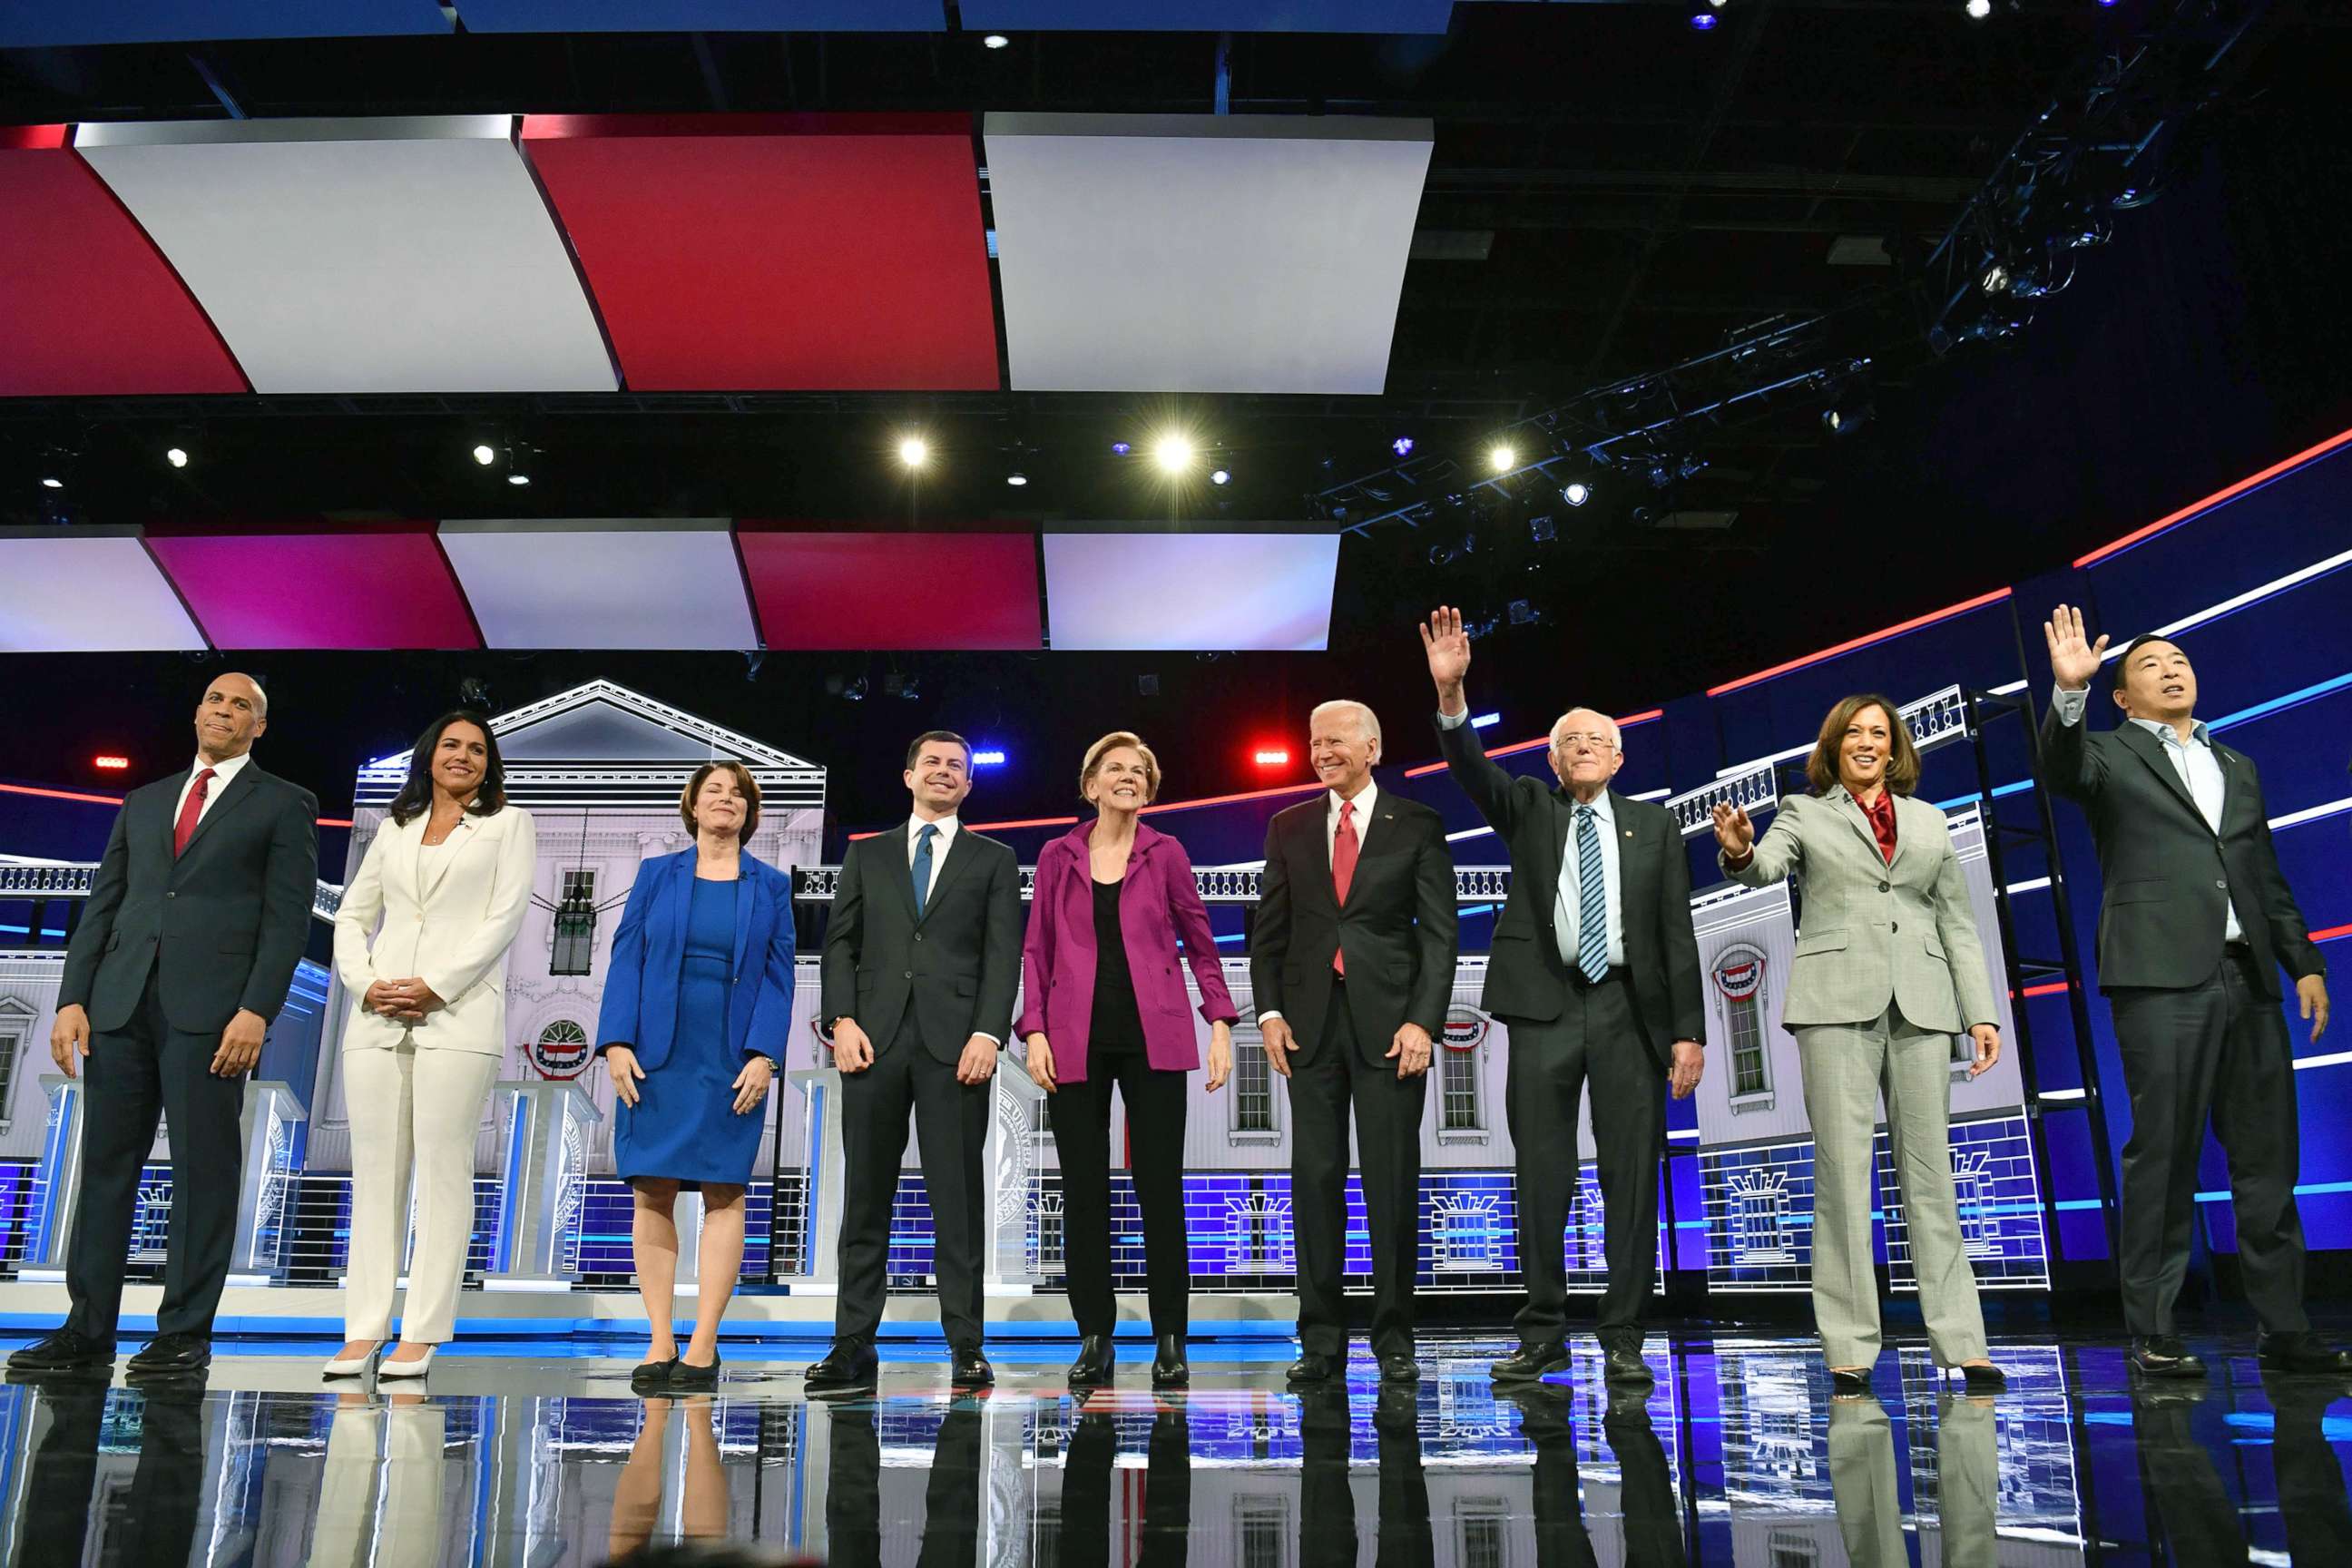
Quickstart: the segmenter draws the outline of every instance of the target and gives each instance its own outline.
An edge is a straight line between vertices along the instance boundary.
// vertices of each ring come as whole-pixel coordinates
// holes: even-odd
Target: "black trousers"
[[[994,1084],[966,1086],[957,1081],[953,1065],[940,1061],[923,1047],[910,1010],[897,1034],[865,1071],[842,1076],[842,1121],[845,1147],[845,1194],[839,1251],[836,1337],[870,1341],[881,1321],[887,1289],[889,1224],[911,1111],[934,1231],[940,1318],[948,1343],[960,1351],[980,1348],[984,1333],[982,1276],[986,1244],[982,1155]]]
[[[1355,1497],[1349,1468],[1352,1425],[1344,1388],[1324,1384],[1303,1392],[1300,1397],[1301,1477],[1298,1561],[1304,1568],[1354,1568],[1359,1550]],[[1378,1466],[1377,1533],[1374,1562],[1379,1568],[1432,1568],[1434,1557],[1429,1492],[1418,1428],[1418,1401],[1411,1389],[1383,1389],[1372,1411]]]
[[[1570,1416],[1570,1392],[1547,1384],[1515,1391],[1506,1396],[1520,1410],[1520,1432],[1534,1449],[1532,1499],[1537,1563],[1544,1567],[1583,1568],[1598,1561],[1583,1516],[1575,1433]],[[1623,1538],[1622,1563],[1629,1568],[1678,1568],[1685,1561],[1680,1517],[1665,1454],[1643,1402],[1611,1404],[1602,1432],[1620,1466]]]
[[[1110,1497],[1117,1434],[1113,1415],[1098,1406],[1082,1413],[1071,1436],[1065,1461],[1055,1562],[1064,1568],[1108,1568],[1110,1562]],[[1178,1567],[1187,1562],[1191,1510],[1189,1424],[1186,1410],[1179,1404],[1163,1406],[1153,1420],[1147,1454],[1140,1544],[1132,1559],[1122,1552],[1118,1561],[1141,1568]]]
[[[205,1486],[201,1386],[120,1394],[131,1403],[141,1437],[139,1456],[129,1488],[110,1489],[104,1499],[92,1498],[108,1387],[104,1380],[47,1380],[34,1394],[48,1417],[33,1447],[16,1568],[77,1568],[88,1559],[108,1563],[184,1563],[189,1558]],[[97,1554],[89,1553],[89,1536],[94,1525],[99,1536]]]
[[[1300,1304],[1299,1335],[1306,1352],[1336,1357],[1346,1351],[1347,1323],[1343,1284],[1349,1110],[1352,1101],[1372,1260],[1373,1310],[1369,1340],[1377,1356],[1411,1355],[1413,1351],[1413,1291],[1419,1257],[1420,1137],[1426,1096],[1426,1075],[1398,1079],[1395,1061],[1365,1058],[1349,1010],[1343,984],[1335,984],[1321,1042],[1304,1060],[1293,1058],[1291,1075],[1293,1218]]]
[[[2121,1158],[2120,1270],[2126,1328],[2135,1335],[2169,1334],[2190,1248],[2200,1154],[2208,1117],[2226,1154],[2244,1288],[2264,1331],[2305,1331],[2305,1239],[2293,1192],[2300,1159],[2292,1047],[2280,1004],[2258,989],[2252,959],[2233,949],[2202,984],[2184,990],[2116,989],[2109,994],[2112,1015],[2133,1114],[2133,1130]]]
[[[1116,1324],[1116,1300],[1112,1282],[1108,1155],[1113,1085],[1127,1109],[1132,1174],[1143,1229],[1150,1318],[1155,1335],[1185,1335],[1189,1319],[1189,1252],[1181,1182],[1188,1074],[1151,1068],[1139,1051],[1089,1061],[1085,1081],[1061,1084],[1046,1102],[1063,1179],[1066,1291],[1080,1335],[1110,1334]]]
[[[1589,1083],[1603,1214],[1603,1247],[1608,1279],[1598,1314],[1601,1335],[1637,1333],[1656,1271],[1659,1153],[1664,1141],[1666,1079],[1633,1016],[1631,987],[1620,977],[1595,986],[1570,983],[1561,1015],[1551,1021],[1505,1018],[1508,1032],[1506,1110],[1517,1155],[1518,1250],[1528,1298],[1514,1322],[1524,1343],[1559,1341],[1566,1332],[1565,1230],[1577,1195],[1580,1168],[1574,1154],[1580,1106]]]
[[[209,1335],[229,1268],[238,1202],[245,1079],[215,1077],[208,1070],[220,1045],[220,1034],[175,1031],[165,1018],[152,973],[140,1005],[121,1028],[97,1035],[81,1067],[87,1089],[81,1136],[82,1194],[68,1249],[67,1280],[71,1306],[66,1325],[103,1342],[114,1341],[141,1175],[163,1117],[168,1121],[173,1182],[163,1292],[157,1316],[158,1332]]]
[[[828,1407],[828,1478],[824,1504],[829,1563],[840,1568],[879,1568],[881,1561],[880,1457],[876,1404],[869,1400],[841,1403]],[[919,1568],[971,1568],[979,1542],[982,1423],[977,1401],[961,1399],[950,1402],[940,1426],[927,1479],[921,1542],[916,1559]],[[893,1562],[906,1560],[894,1549]]]

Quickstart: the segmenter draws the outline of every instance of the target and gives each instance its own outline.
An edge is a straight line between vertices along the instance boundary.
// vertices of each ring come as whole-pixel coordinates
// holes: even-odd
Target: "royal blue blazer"
[[[642,863],[614,935],[596,1034],[598,1055],[614,1045],[628,1046],[648,1072],[664,1064],[673,1045],[697,850],[690,848]],[[783,1062],[792,1022],[795,946],[791,876],[745,852],[741,858],[728,1027],[730,1049]]]

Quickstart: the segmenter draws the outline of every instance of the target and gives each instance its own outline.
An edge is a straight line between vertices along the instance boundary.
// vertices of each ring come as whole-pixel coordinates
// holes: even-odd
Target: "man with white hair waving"
[[[1370,773],[1381,752],[1378,718],[1362,703],[1343,700],[1322,703],[1310,715],[1310,759],[1325,792],[1276,815],[1269,826],[1265,869],[1249,947],[1260,1033],[1273,1070],[1290,1081],[1294,1215],[1302,1354],[1288,1372],[1293,1384],[1323,1384],[1343,1374],[1348,1338],[1342,1289],[1349,1106],[1353,1104],[1371,1253],[1374,1305],[1370,1337],[1385,1384],[1416,1382],[1412,1300],[1418,1258],[1420,1135],[1434,1038],[1442,1030],[1455,966],[1457,921],[1453,867],[1439,816],[1427,805],[1380,791]]]
[[[1451,774],[1508,847],[1514,868],[1509,900],[1495,928],[1483,1002],[1508,1028],[1507,1112],[1517,1152],[1520,1262],[1528,1299],[1516,1319],[1521,1348],[1491,1368],[1496,1378],[1534,1377],[1567,1367],[1564,1233],[1578,1178],[1571,1149],[1582,1093],[1591,1087],[1609,1279],[1598,1318],[1609,1381],[1641,1384],[1652,1379],[1640,1351],[1640,1320],[1655,1272],[1658,1173],[1666,1089],[1687,1098],[1703,1074],[1704,995],[1689,901],[1689,866],[1680,833],[1664,808],[1622,795],[1609,786],[1624,760],[1617,724],[1591,709],[1572,709],[1553,723],[1549,757],[1559,787],[1507,773],[1485,756],[1469,720],[1465,685],[1471,648],[1459,609],[1441,607],[1420,630],[1438,696],[1440,741]]]

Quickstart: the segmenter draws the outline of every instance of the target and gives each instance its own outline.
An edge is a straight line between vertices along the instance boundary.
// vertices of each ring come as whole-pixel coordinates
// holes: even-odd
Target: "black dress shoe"
[[[1418,1383],[1422,1373],[1414,1357],[1409,1354],[1391,1354],[1379,1357],[1381,1381],[1385,1385],[1405,1385]]]
[[[1872,1368],[1831,1368],[1832,1395],[1844,1397],[1865,1396],[1872,1393]]]
[[[953,1352],[950,1383],[956,1391],[991,1387],[994,1381],[992,1368],[980,1347],[973,1346]]]
[[[669,1380],[673,1372],[679,1364],[679,1357],[675,1353],[665,1360],[649,1361],[635,1367],[631,1373],[630,1384],[632,1392],[643,1395],[656,1395],[667,1394],[670,1386]]]
[[[129,1359],[125,1371],[128,1376],[143,1377],[188,1375],[202,1373],[208,1367],[211,1358],[211,1345],[208,1337],[184,1333],[160,1333]]]
[[[2006,1373],[1997,1365],[1963,1363],[1959,1368],[1966,1391],[1972,1394],[1989,1394],[1998,1393],[2005,1389],[2007,1384]]]
[[[864,1340],[838,1341],[825,1357],[807,1369],[803,1392],[815,1397],[856,1394],[872,1394],[877,1390],[878,1358],[872,1343]]]
[[[1158,1337],[1155,1355],[1151,1369],[1151,1382],[1155,1388],[1176,1388],[1189,1386],[1189,1374],[1183,1336],[1166,1333]]]
[[[2206,1370],[2201,1361],[2189,1352],[2180,1339],[2172,1335],[2136,1336],[2129,1351],[2128,1360],[2134,1371],[2147,1377],[2189,1379],[2205,1377]]]
[[[1108,1334],[1082,1335],[1079,1354],[1069,1368],[1067,1381],[1073,1388],[1092,1387],[1109,1382],[1113,1376],[1116,1362],[1116,1352],[1112,1336]]]
[[[682,1358],[674,1358],[670,1363],[666,1391],[671,1394],[709,1393],[717,1390],[720,1378],[721,1360],[714,1350],[712,1362],[707,1366],[684,1363]]]
[[[2261,1365],[2273,1370],[2328,1374],[2352,1374],[2352,1352],[2336,1348],[2308,1331],[2261,1335],[2258,1341],[2257,1353]]]
[[[63,1371],[103,1366],[110,1369],[116,1358],[116,1348],[112,1341],[100,1341],[71,1328],[60,1328],[40,1340],[16,1350],[6,1358],[9,1369],[25,1372]]]
[[[1635,1336],[1604,1341],[1604,1380],[1611,1384],[1632,1385],[1647,1385],[1654,1382],[1654,1373],[1643,1357],[1640,1340]]]
[[[1496,1380],[1537,1379],[1547,1373],[1569,1370],[1572,1360],[1563,1341],[1523,1344],[1509,1355],[1490,1363],[1490,1376]]]
[[[1310,1352],[1303,1354],[1290,1365],[1286,1373],[1286,1381],[1293,1385],[1327,1384],[1333,1380],[1339,1369],[1335,1357]]]

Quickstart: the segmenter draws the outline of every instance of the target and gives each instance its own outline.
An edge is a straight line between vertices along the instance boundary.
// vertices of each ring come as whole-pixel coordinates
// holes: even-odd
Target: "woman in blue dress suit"
[[[745,1234],[744,1198],[766,1119],[761,1112],[792,1024],[794,948],[791,875],[754,858],[741,847],[757,828],[761,795],[741,763],[724,760],[702,765],[687,785],[679,811],[697,839],[693,848],[643,862],[616,930],[596,1037],[615,1091],[615,1167],[634,1189],[633,1255],[651,1331],[650,1352],[632,1380],[641,1393],[714,1389],[719,1378],[718,1329],[740,1271]],[[680,1190],[700,1190],[705,1216],[698,1251],[699,1287],[695,1331],[684,1352],[675,1343],[672,1316],[678,1245],[673,1208]]]

